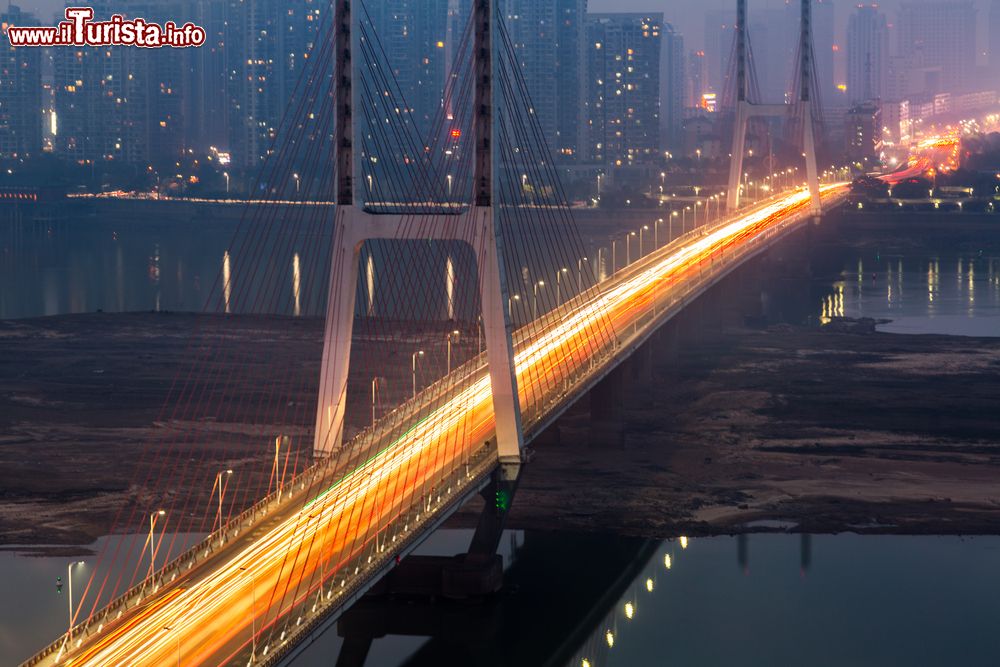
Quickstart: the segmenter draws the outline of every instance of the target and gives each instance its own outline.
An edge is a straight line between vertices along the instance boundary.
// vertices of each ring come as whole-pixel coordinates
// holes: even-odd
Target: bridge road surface
[[[321,568],[326,581],[344,578],[343,565],[372,548],[371,540],[424,498],[429,488],[442,483],[465,461],[483,459],[483,443],[493,436],[494,426],[489,378],[482,355],[443,380],[454,390],[426,390],[414,400],[400,407],[414,423],[401,437],[396,429],[386,429],[386,438],[373,444],[355,470],[330,472],[316,497],[304,504],[300,494],[178,580],[164,586],[76,647],[75,639],[68,653],[52,654],[33,664],[91,665],[248,664],[253,626],[261,643],[276,623],[281,627],[308,611],[317,596]],[[560,380],[588,370],[591,355],[607,347],[607,322],[620,337],[654,315],[654,308],[680,302],[692,282],[711,284],[745,254],[750,256],[765,246],[760,240],[808,216],[809,193],[801,190],[774,198],[713,227],[698,229],[632,263],[602,283],[601,290],[570,301],[515,334],[515,360],[526,430],[544,418]],[[824,203],[832,206],[846,195],[847,184],[823,186]],[[527,396],[542,397],[544,406],[527,405]],[[497,465],[492,451],[484,462],[488,471]],[[259,662],[266,647],[258,644],[256,654]],[[613,355],[602,359],[613,364]]]

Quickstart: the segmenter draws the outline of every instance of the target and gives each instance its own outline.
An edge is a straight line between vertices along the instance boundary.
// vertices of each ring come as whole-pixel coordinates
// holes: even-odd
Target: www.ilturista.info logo
[[[181,26],[170,20],[162,25],[139,18],[127,19],[115,13],[108,21],[93,21],[94,9],[87,7],[69,7],[65,9],[66,20],[53,27],[39,27],[5,26],[8,39],[13,47],[86,46],[132,46],[146,48],[172,47],[179,48],[203,46],[207,32],[201,27],[189,22]]]

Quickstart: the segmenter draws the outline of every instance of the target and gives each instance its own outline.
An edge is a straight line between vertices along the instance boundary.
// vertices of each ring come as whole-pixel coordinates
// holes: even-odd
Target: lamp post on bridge
[[[584,262],[588,261],[588,257],[583,257],[578,260],[577,288],[577,294],[582,293],[582,267]]]
[[[180,638],[179,634],[175,634],[176,646],[176,663],[177,667],[180,667]],[[168,626],[164,626],[163,629],[169,633],[173,631],[175,627]]]
[[[702,203],[701,201],[695,201],[695,209],[693,218],[694,222],[693,227],[697,228],[698,224],[698,219],[697,215],[698,209]],[[705,223],[707,223],[707,206],[706,208]]]
[[[616,239],[612,238],[611,242],[612,244],[612,262],[611,275],[614,275],[617,269],[617,260],[616,243]]]
[[[412,397],[415,398],[417,393],[416,375],[417,369],[417,359],[423,357],[425,353],[423,350],[418,350],[412,354],[412,362],[411,366],[412,374]]]
[[[508,312],[510,315],[513,325],[514,316],[512,307],[514,302],[521,302],[521,294],[514,294],[508,297]]]
[[[298,194],[300,191],[300,176],[297,172],[293,174],[293,179],[295,180],[296,186],[296,193]]]
[[[73,567],[77,565],[84,565],[84,561],[80,561],[70,562],[67,566],[68,598],[69,617],[67,637],[70,637],[73,625],[73,596],[72,573]]]
[[[218,505],[217,512],[218,530],[221,530],[223,524],[222,520],[223,490],[223,475],[230,476],[234,473],[232,469],[228,469],[225,471],[219,471],[216,476],[215,483],[213,490],[218,489]]]
[[[659,226],[663,223],[663,218],[659,218],[654,221],[654,226],[653,230],[654,234],[654,250],[658,250],[660,246],[658,239],[658,230]]]
[[[640,228],[639,235],[639,258],[641,259],[644,255],[644,232],[649,231],[649,225],[644,225]]]
[[[447,373],[451,374],[452,364],[452,346],[453,342],[457,343],[460,338],[460,331],[454,330],[447,334]]]
[[[252,644],[251,663],[256,663],[256,625],[255,620],[256,606],[255,583],[255,578],[252,570],[251,570],[246,567],[239,567],[239,570],[243,572],[248,573],[251,579],[252,597],[251,619],[252,623]]]
[[[155,552],[154,533],[157,517],[166,515],[165,510],[161,509],[150,514],[150,526],[148,539],[150,550],[150,564],[149,577],[151,581],[154,575],[155,567]]]
[[[226,183],[226,190],[227,196],[230,192],[230,176],[228,172],[224,172],[223,175],[225,179]]]
[[[560,306],[562,302],[561,297],[561,279],[563,275],[568,273],[568,268],[564,267],[557,271],[556,292],[556,307]]]
[[[629,266],[631,262],[631,257],[630,246],[631,238],[637,236],[636,231],[631,231],[626,234],[626,258],[625,267]]]
[[[376,421],[376,411],[378,392],[380,385],[384,390],[385,377],[375,376],[372,380],[372,391],[371,414],[371,420],[372,427],[373,429]]]
[[[680,216],[678,210],[672,210],[669,218],[668,229],[668,243],[672,242],[674,238],[672,228],[673,230],[673,219]]]
[[[545,284],[544,280],[540,280],[535,283],[533,290],[533,305],[532,310],[533,320],[537,320],[538,316],[538,308],[537,310],[538,296],[539,288],[544,288]]]

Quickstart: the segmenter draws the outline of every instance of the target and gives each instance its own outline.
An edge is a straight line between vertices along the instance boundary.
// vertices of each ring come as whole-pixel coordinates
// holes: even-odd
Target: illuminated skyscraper
[[[663,21],[663,14],[617,13],[613,14],[589,14],[587,18],[589,144],[590,160],[614,166],[653,161],[660,156],[660,68]]]
[[[4,38],[0,43],[0,158],[5,159],[23,158],[39,153],[42,147],[42,107],[41,54],[38,48],[14,48]],[[4,12],[0,13],[0,22],[4,25],[37,25],[37,20],[33,15],[22,12],[18,6],[11,6]]]
[[[905,2],[900,6],[898,42],[899,56],[906,69],[908,81],[907,89],[911,94],[966,91],[973,83],[976,61],[976,12],[974,4],[969,0],[957,0],[952,2]]]
[[[850,17],[847,30],[847,93],[849,101],[853,104],[881,98],[886,94],[885,88],[889,55],[889,36],[887,18],[878,10],[877,5],[860,5]]]

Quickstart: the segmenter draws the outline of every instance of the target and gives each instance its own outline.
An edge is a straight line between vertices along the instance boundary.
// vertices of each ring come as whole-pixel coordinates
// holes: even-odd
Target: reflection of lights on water
[[[842,282],[835,285],[835,293],[829,295],[821,301],[821,307],[820,322],[825,325],[830,323],[834,317],[845,317],[845,286]]]
[[[651,578],[647,578],[646,581],[646,591],[652,593],[654,589],[654,582]]]
[[[368,302],[366,311],[369,316],[374,313],[374,300],[375,278],[375,272],[373,255],[369,253],[366,264],[366,276],[367,298]]]
[[[969,314],[972,315],[975,301],[975,265],[973,260],[970,260],[967,275],[968,300],[969,310]]]
[[[679,542],[682,549],[686,549],[688,546],[688,538],[685,536],[680,536],[679,538]]]
[[[636,611],[632,602],[627,602],[624,607],[624,611],[625,615],[628,620],[632,620]]]
[[[615,639],[612,631],[608,630],[605,636],[606,642],[609,648],[613,648]]]
[[[300,289],[301,278],[300,267],[300,258],[298,253],[294,253],[292,265],[293,281],[294,316],[299,317],[301,314]]]
[[[665,554],[664,557],[664,563],[665,569],[669,570],[672,566],[672,560],[670,554]]]
[[[229,314],[231,311],[231,293],[232,289],[231,280],[231,264],[229,252],[225,250],[223,260],[223,272],[224,294],[224,305],[225,313]]]
[[[935,282],[935,261],[928,262],[927,281],[928,303],[933,304],[936,295]]]
[[[452,320],[455,318],[454,295],[456,277],[454,264],[451,256],[447,256],[446,269],[445,275],[446,283],[448,320]]]

